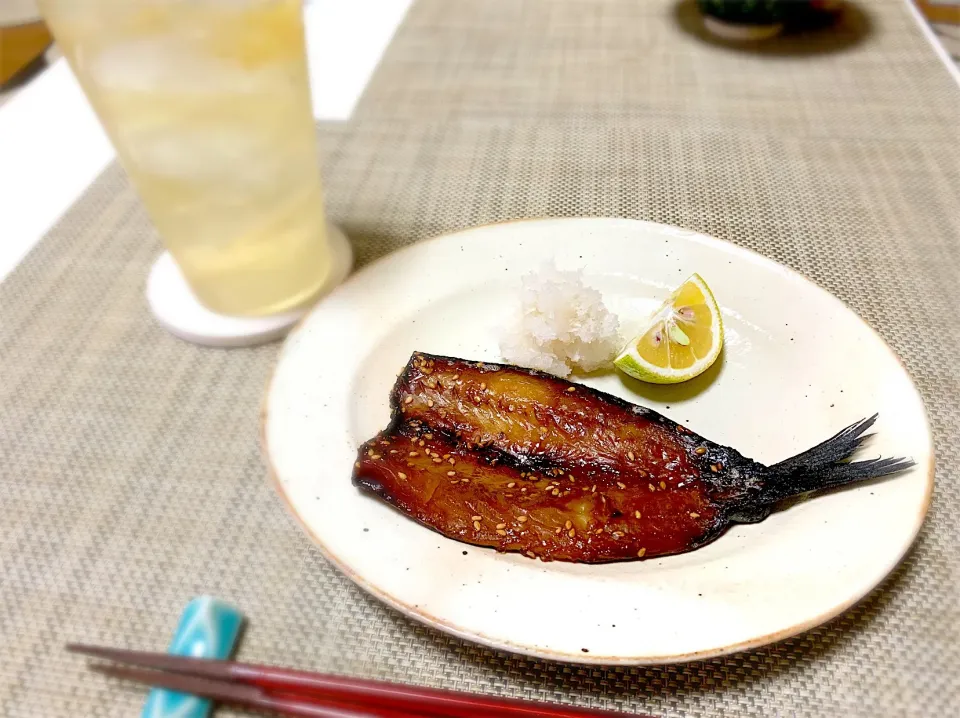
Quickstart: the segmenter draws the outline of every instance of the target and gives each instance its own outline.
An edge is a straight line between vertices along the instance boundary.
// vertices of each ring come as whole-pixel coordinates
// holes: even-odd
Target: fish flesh
[[[771,467],[749,459],[732,448],[716,444],[652,410],[536,370],[414,352],[391,392],[392,417],[388,427],[360,447],[353,475],[354,484],[426,526],[459,541],[548,560],[596,563],[670,555],[693,550],[717,539],[731,523],[760,522],[784,499],[898,472],[914,465],[909,459],[878,459],[847,463],[877,416],[857,422],[822,443]]]

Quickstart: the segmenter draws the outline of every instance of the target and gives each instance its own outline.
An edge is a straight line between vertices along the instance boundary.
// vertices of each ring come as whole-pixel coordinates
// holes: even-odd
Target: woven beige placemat
[[[219,351],[184,345],[153,324],[142,296],[146,273],[159,244],[121,170],[109,169],[0,288],[0,715],[23,717],[136,716],[143,693],[84,672],[81,662],[59,648],[67,639],[157,649],[165,646],[184,602],[197,593],[210,592],[240,605],[251,619],[240,656],[246,659],[469,690],[680,716],[953,716],[960,705],[960,362],[960,291],[960,94],[896,0],[869,5],[873,33],[845,51],[800,58],[738,55],[675,30],[670,2],[518,2],[525,26],[550,30],[544,36],[516,35],[517,18],[502,3],[420,0],[397,36],[354,123],[321,128],[330,215],[349,232],[361,263],[422,238],[469,225],[524,216],[623,215],[677,224],[750,246],[801,271],[847,301],[895,347],[922,390],[934,425],[938,457],[937,496],[915,549],[898,571],[860,606],[829,625],[773,647],[720,660],[660,668],[607,670],[538,662],[480,648],[415,624],[369,598],[328,566],[284,511],[265,479],[257,441],[259,400],[278,348]],[[639,14],[674,39],[669,43],[645,25],[635,31],[650,41],[643,72],[666,78],[657,92],[627,87],[610,99],[560,72],[547,76],[537,104],[512,84],[558,62],[555,51],[595,60],[593,75],[614,73],[636,44],[617,18]],[[471,55],[461,48],[448,64],[439,61],[444,48],[483,47],[502,32],[513,38],[514,51]],[[524,106],[474,103],[492,82]],[[695,72],[697,81],[669,90],[678,62]],[[449,109],[441,118],[418,110],[418,99]],[[595,19],[574,33],[571,18],[589,9]],[[729,96],[771,114],[756,117]],[[590,94],[580,105],[568,81]],[[785,66],[791,79],[785,90],[776,73]],[[722,73],[731,66],[741,67],[744,80]],[[844,100],[836,88],[857,89]]]

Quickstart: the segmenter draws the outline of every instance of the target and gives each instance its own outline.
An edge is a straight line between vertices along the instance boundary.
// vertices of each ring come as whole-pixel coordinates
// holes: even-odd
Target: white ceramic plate
[[[840,301],[787,268],[732,244],[673,227],[620,219],[550,219],[490,225],[434,239],[394,253],[363,269],[317,306],[284,346],[264,406],[264,443],[278,491],[326,556],[361,587],[400,611],[441,630],[494,647],[550,659],[605,664],[663,663],[704,658],[771,643],[822,623],[854,604],[884,578],[908,550],[924,517],[932,491],[933,457],[929,428],[920,397],[890,347]],[[595,566],[541,561],[457,543],[423,527],[351,486],[350,476],[357,447],[389,422],[388,391],[413,350],[497,362],[499,334],[517,306],[519,277],[553,256],[560,268],[580,268],[619,316],[639,322],[680,282],[696,270],[708,281],[723,311],[727,343],[718,365],[696,380],[669,388],[644,385],[614,374],[585,380],[588,384],[657,410],[706,436],[767,464],[807,449],[858,419],[879,412],[876,435],[862,455],[911,456],[918,465],[906,473],[803,502],[753,525],[736,525],[712,545],[677,557]]]

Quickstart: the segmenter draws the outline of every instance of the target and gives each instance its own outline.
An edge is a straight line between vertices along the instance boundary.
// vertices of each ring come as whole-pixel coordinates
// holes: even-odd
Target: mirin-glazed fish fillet
[[[543,559],[594,563],[668,555],[695,549],[717,538],[732,523],[763,520],[781,499],[897,472],[913,465],[908,459],[884,459],[847,463],[876,417],[856,423],[825,442],[793,458],[768,467],[702,437],[651,410],[541,372],[516,367],[415,353],[394,385],[391,397],[393,416],[388,428],[360,447],[353,482],[428,527],[456,540]]]

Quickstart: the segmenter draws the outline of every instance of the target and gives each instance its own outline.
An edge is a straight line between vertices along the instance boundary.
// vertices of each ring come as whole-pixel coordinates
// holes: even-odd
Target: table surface
[[[321,136],[329,215],[351,235],[359,265],[428,237],[467,226],[523,217],[593,215],[636,217],[688,227],[749,247],[802,272],[850,305],[892,344],[923,393],[938,445],[937,496],[915,548],[883,588],[836,621],[789,641],[717,661],[643,669],[582,667],[542,662],[488,650],[407,621],[364,594],[318,555],[263,479],[257,410],[278,347],[215,352],[177,341],[152,322],[143,300],[143,279],[159,248],[157,237],[89,112],[87,134],[78,131],[85,104],[63,65],[50,71],[0,111],[0,169],[7,187],[0,222],[0,252],[21,253],[44,237],[0,286],[0,478],[6,518],[0,523],[0,630],[6,654],[0,677],[0,715],[135,715],[143,695],[79,671],[80,662],[59,649],[65,640],[160,648],[187,597],[208,592],[242,606],[250,621],[241,658],[382,679],[674,716],[955,716],[960,639],[959,570],[960,367],[942,359],[960,352],[957,236],[960,94],[898,0],[855,2],[875,30],[846,52],[769,57],[732,52],[691,37],[671,13],[693,0],[419,0],[411,6],[367,2],[361,12],[317,2],[308,9],[312,62],[331,69],[328,83],[315,73],[315,96],[339,109],[324,110]],[[344,67],[344,58],[378,32],[380,45]],[[390,540],[373,525],[368,540]]]

